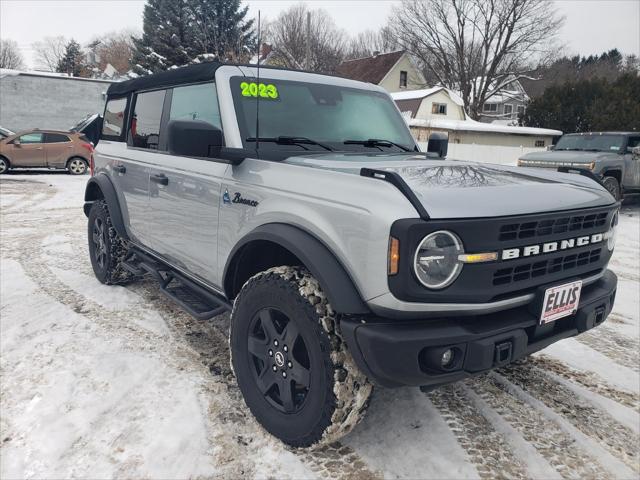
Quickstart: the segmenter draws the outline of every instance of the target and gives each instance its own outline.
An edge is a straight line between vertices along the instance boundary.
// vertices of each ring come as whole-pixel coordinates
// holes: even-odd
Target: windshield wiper
[[[345,140],[344,143],[346,145],[363,145],[366,147],[389,147],[393,146],[405,151],[406,152],[411,152],[411,149],[390,140],[384,140],[377,138],[370,138],[367,140]]]
[[[256,142],[275,143],[281,145],[298,145],[307,150],[303,145],[307,144],[320,146],[322,148],[329,151],[333,151],[334,149],[324,144],[308,138],[306,137],[282,136],[276,137],[261,137],[257,138],[253,137],[246,138],[245,141],[250,142]]]

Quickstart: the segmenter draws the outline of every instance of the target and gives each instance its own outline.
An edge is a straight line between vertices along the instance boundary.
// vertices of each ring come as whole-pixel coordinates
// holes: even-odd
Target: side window
[[[46,133],[44,143],[60,143],[69,142],[70,140],[68,136],[61,134],[50,133]]]
[[[42,133],[29,133],[31,134],[26,134],[19,137],[18,139],[21,145],[22,144],[33,144],[42,143],[42,139],[43,135]]]
[[[105,109],[102,130],[102,138],[116,140],[120,138],[123,130],[124,121],[127,99],[125,98],[118,99],[113,99],[108,101]]]
[[[629,136],[628,146],[628,150],[631,150],[632,148],[640,146],[640,136],[631,136],[630,138]]]
[[[405,71],[401,71],[400,74],[400,81],[399,86],[402,88],[406,88],[407,86],[407,72]]]
[[[135,101],[134,112],[131,121],[130,133],[131,143],[134,147],[156,150],[159,148],[160,138],[160,130],[164,100],[166,91],[164,90],[155,91],[138,94]]]
[[[213,83],[202,84],[173,88],[169,120],[185,119],[196,120],[202,120],[222,129],[222,125],[219,110],[217,92]]]

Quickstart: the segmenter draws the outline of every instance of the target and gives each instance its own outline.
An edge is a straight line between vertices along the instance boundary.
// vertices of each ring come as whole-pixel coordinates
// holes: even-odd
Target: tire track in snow
[[[604,326],[600,326],[597,330],[586,332],[576,337],[576,340],[599,352],[608,357],[617,363],[640,373],[640,344],[636,341],[630,338],[619,334],[613,330]]]
[[[550,358],[544,355],[529,357],[526,361],[532,365],[544,371],[549,371],[555,374],[580,385],[602,396],[638,411],[640,410],[640,395],[618,389],[608,384],[595,373],[575,370],[556,360]]]
[[[468,381],[471,389],[490,407],[501,416],[522,435],[525,440],[534,446],[553,468],[566,478],[590,478],[607,479],[613,477],[603,467],[591,459],[588,452],[575,444],[575,440],[561,429],[557,424],[549,420],[530,406],[510,393],[490,375],[485,375]]]
[[[490,423],[472,403],[461,385],[455,384],[442,387],[429,393],[428,396],[431,401],[438,409],[460,445],[467,452],[482,479],[524,479],[529,477],[522,463],[513,453],[505,441],[504,437],[497,432]]]
[[[639,463],[640,457],[637,451],[637,446],[640,442],[640,438],[632,430],[616,421],[604,411],[576,395],[569,388],[554,380],[539,369],[533,367],[526,362],[518,362],[499,369],[498,373],[540,401],[560,415],[586,435],[595,439],[612,454],[621,460],[636,472],[640,472]]]
[[[378,479],[384,478],[379,472],[375,472],[366,467],[365,463],[351,447],[343,445],[338,442],[317,448],[312,448],[306,451],[301,449],[298,451],[314,473],[324,478],[357,480]]]

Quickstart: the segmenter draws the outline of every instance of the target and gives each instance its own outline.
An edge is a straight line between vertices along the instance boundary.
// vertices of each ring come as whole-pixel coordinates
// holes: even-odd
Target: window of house
[[[70,141],[69,137],[63,134],[50,133],[46,133],[45,136],[45,143],[61,143],[68,142]]]
[[[511,104],[505,104],[504,107],[504,114],[507,115],[511,115],[513,112],[513,105]]]
[[[485,103],[483,106],[483,111],[486,112],[497,112],[497,104],[495,103]]]
[[[119,99],[112,99],[107,102],[104,114],[102,129],[102,134],[103,138],[117,139],[121,136],[123,129],[125,112],[127,100],[126,98],[121,98]]]
[[[41,133],[29,133],[31,134],[26,134],[19,137],[18,140],[21,144],[31,144],[42,143],[43,134]]]
[[[545,141],[543,140],[536,140],[535,143],[535,147],[545,147]]]
[[[517,108],[517,112],[518,116],[521,116],[525,111],[525,106],[523,105],[518,105]]]
[[[172,96],[170,112],[170,120],[200,120],[222,129],[221,119],[219,110],[217,92],[213,83],[201,84],[174,88]]]
[[[407,72],[405,71],[400,71],[400,87],[405,88],[403,87],[407,87]]]
[[[166,90],[159,90],[138,94],[136,98],[134,112],[131,121],[130,137],[133,147],[158,150],[160,141],[160,128],[164,101]]]
[[[432,114],[445,115],[447,114],[447,104],[439,103],[434,103],[436,102],[432,103]]]

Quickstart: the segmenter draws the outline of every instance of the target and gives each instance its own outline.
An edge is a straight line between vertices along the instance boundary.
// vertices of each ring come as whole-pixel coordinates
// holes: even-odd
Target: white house
[[[433,87],[435,88],[391,93],[392,97],[405,118],[416,140],[425,147],[432,132],[444,132],[449,136],[449,157],[463,160],[482,161],[494,163],[515,163],[522,154],[544,149],[553,143],[553,138],[562,135],[561,131],[556,130],[478,122],[469,118],[466,114],[461,98],[454,92],[443,87]]]

